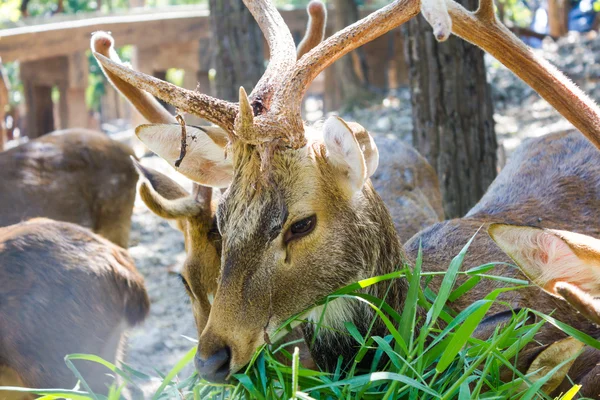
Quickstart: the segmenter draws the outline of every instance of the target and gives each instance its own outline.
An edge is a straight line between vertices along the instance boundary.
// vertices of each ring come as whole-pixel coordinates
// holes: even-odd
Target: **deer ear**
[[[374,142],[366,130],[357,124],[348,124],[339,117],[329,117],[323,127],[323,133],[324,143],[327,150],[327,159],[330,164],[341,172],[348,180],[350,188],[353,193],[361,190],[368,178],[374,173],[378,163],[378,152]]]
[[[150,168],[141,165],[138,161],[131,157],[133,163],[137,171],[141,178],[139,193],[141,198],[150,210],[159,216],[168,219],[175,219],[198,215],[207,206],[198,200],[197,196],[192,196],[182,187],[170,178],[163,174]]]
[[[492,224],[488,230],[489,234],[502,250],[506,252],[517,264],[528,278],[551,294],[563,297],[559,291],[564,283],[574,286],[593,297],[600,296],[600,240],[584,235],[564,231],[498,224]]]
[[[150,149],[165,160],[179,172],[196,182],[202,185],[221,188],[227,187],[231,181],[233,172],[231,160],[225,158],[225,147],[227,143],[227,135],[219,128],[186,126],[186,153],[179,167],[175,167],[175,162],[179,158],[181,150],[181,126],[177,124],[149,124],[137,126],[136,135]]]
[[[543,393],[551,393],[563,382],[576,359],[575,356],[584,348],[585,344],[572,337],[569,337],[553,343],[540,353],[533,361],[530,365],[526,373],[532,383],[536,382],[547,375],[550,371],[564,361],[574,356],[574,358],[561,367],[542,387]],[[525,390],[529,388],[529,384],[523,383],[520,389]]]
[[[358,143],[364,158],[367,170],[367,178],[371,177],[377,169],[379,160],[379,153],[374,140],[367,130],[358,123],[351,122],[346,124],[352,131]]]

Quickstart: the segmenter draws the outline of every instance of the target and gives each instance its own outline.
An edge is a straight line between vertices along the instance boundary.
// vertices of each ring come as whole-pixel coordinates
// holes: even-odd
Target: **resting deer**
[[[491,224],[488,230],[491,237],[518,265],[526,276],[546,292],[557,298],[564,300],[596,325],[600,325],[600,249],[600,240],[586,235],[565,231],[527,226],[513,226],[505,224]],[[572,382],[561,379],[568,374],[574,383],[582,385],[580,395],[590,397],[597,396],[600,392],[600,368],[598,364],[600,353],[598,349],[587,347],[577,359],[567,365],[557,379],[552,379],[547,385],[547,391],[555,395],[567,392]],[[542,366],[541,374],[546,374],[549,370],[572,356],[584,347],[582,343],[568,337],[550,346],[530,350],[530,353],[543,357],[545,353],[549,353],[542,362],[534,366],[535,360],[529,365],[525,362],[522,369],[530,372]],[[552,348],[557,347],[559,352]]]
[[[415,259],[420,245],[423,253],[423,267],[431,271],[444,271],[452,259],[479,229],[483,231],[492,223],[515,224],[575,231],[600,237],[600,227],[590,222],[600,218],[600,152],[579,133],[574,131],[554,134],[525,141],[516,151],[482,198],[465,217],[437,223],[417,234],[406,243],[405,252],[409,259]],[[596,337],[600,337],[600,329],[583,315],[577,314],[569,304],[554,296],[544,296],[536,286],[508,293],[500,297],[514,308],[529,307],[553,316]],[[486,233],[478,232],[463,261],[463,270],[491,262],[512,262]],[[530,239],[525,233],[542,232],[539,228],[526,228],[517,234],[502,236],[504,243],[510,239],[511,250],[509,256],[516,251],[543,259],[543,252],[535,253],[530,250],[534,245],[543,244],[547,247],[546,252],[557,249],[555,241],[543,241]],[[535,357],[549,345],[565,337],[561,332],[547,325],[535,336],[540,345],[518,356],[519,367],[526,371]],[[490,281],[483,282],[452,303],[452,307],[461,310],[493,290],[496,284]],[[526,279],[520,271],[509,265],[499,265],[490,273],[507,277]],[[570,281],[570,265],[556,263],[552,272],[556,278]],[[507,309],[495,302],[490,313],[501,313]],[[580,360],[574,368],[581,368],[582,362],[590,368],[589,358]],[[565,258],[562,254],[553,254],[557,261]],[[600,391],[600,386],[593,386],[591,390]],[[461,284],[464,278],[459,278],[456,284]],[[586,271],[588,279],[594,275]],[[440,282],[434,281],[434,287],[438,287]],[[534,276],[526,273],[535,282]],[[551,388],[545,388],[549,393]]]
[[[71,129],[55,132],[30,141],[24,144],[0,153],[0,226],[6,226],[34,217],[45,217],[78,224],[89,228],[123,248],[127,248],[137,181],[138,177],[129,159],[133,154],[130,148],[109,138],[104,133],[81,129]]]
[[[138,273],[131,258],[125,250],[84,228],[74,224],[43,219],[32,220],[0,229],[0,348],[0,386],[20,386],[34,388],[73,388],[78,380],[64,363],[66,354],[87,353],[98,355],[110,362],[116,363],[121,358],[124,334],[128,328],[143,321],[149,309],[149,301],[142,276]],[[112,380],[106,376],[107,369],[102,365],[85,361],[73,361],[94,392],[105,393]],[[32,397],[23,393],[0,391],[0,399],[19,399]]]
[[[129,69],[96,53],[103,68],[121,79],[170,103],[181,110],[212,121],[227,133],[227,140],[215,140],[209,132],[187,126],[187,154],[180,160],[181,128],[169,125],[146,125],[138,128],[138,134],[149,147],[185,175],[196,182],[218,188],[227,188],[217,208],[217,226],[222,237],[221,276],[207,324],[201,333],[195,363],[200,376],[213,381],[222,381],[247,364],[256,348],[287,318],[306,309],[331,292],[360,279],[395,271],[407,258],[396,233],[390,215],[369,181],[378,166],[378,154],[371,136],[361,126],[332,117],[320,128],[305,125],[300,115],[300,104],[308,83],[342,55],[400,25],[420,12],[421,2],[417,0],[398,0],[330,37],[297,61],[291,36],[276,9],[269,1],[245,1],[266,36],[272,55],[267,70],[250,95],[241,88],[239,103],[235,104],[183,89]],[[434,1],[421,3],[429,20],[435,21],[437,38],[445,38],[451,25],[452,32],[481,47],[506,65],[537,91],[594,143],[600,144],[600,110],[557,71],[536,57],[495,18],[492,0],[482,0],[478,10],[472,14],[451,0],[436,8]],[[345,321],[352,321],[364,334],[373,312],[360,303],[338,298],[324,312],[322,324],[343,330]],[[311,350],[314,360],[323,368],[333,368],[340,354],[347,359],[355,353],[351,344],[334,331],[320,330]],[[407,288],[407,281],[395,280],[387,294],[387,302],[402,309]],[[514,300],[517,306],[535,308],[552,297],[533,287],[536,299],[523,295]],[[192,303],[199,304],[195,294],[203,289],[192,265],[185,275]],[[596,327],[577,315],[572,319],[574,327],[596,335]],[[550,327],[540,337],[541,344],[553,343],[560,336]],[[388,289],[388,283],[368,287],[370,294],[381,297]],[[557,303],[556,318],[568,319],[572,309]],[[304,326],[305,336],[310,340],[315,333],[312,323]],[[370,332],[375,335],[385,335],[385,327],[381,323]],[[489,292],[484,284],[474,291],[482,298]],[[306,317],[310,320],[320,319],[321,310],[315,310]],[[438,248],[436,254],[454,254],[451,248]],[[457,303],[451,306],[459,312],[465,305]],[[544,166],[537,175],[547,174],[549,168]]]

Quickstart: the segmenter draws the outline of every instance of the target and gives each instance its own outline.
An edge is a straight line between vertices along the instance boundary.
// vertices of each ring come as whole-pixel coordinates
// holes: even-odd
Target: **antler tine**
[[[306,32],[304,37],[297,48],[297,59],[300,59],[303,55],[307,53],[320,43],[324,39],[327,16],[327,11],[325,6],[320,0],[312,0],[307,7],[307,12],[309,17]]]
[[[244,0],[244,3],[250,11],[257,22],[267,41],[270,53],[270,59],[269,64],[265,72],[250,95],[253,104],[260,102],[262,107],[254,108],[259,110],[270,108],[271,98],[275,87],[279,84],[284,73],[292,68],[296,60],[296,54],[295,45],[291,34],[286,24],[271,0]]]
[[[247,134],[254,130],[253,129],[254,118],[252,106],[251,106],[246,92],[243,87],[239,87],[239,112],[235,124],[236,129],[236,133],[241,134]]]
[[[338,32],[321,43],[300,59],[296,63],[292,71],[286,78],[286,82],[278,88],[273,97],[272,112],[285,113],[286,108],[295,114],[300,115],[302,99],[310,83],[325,69],[342,56],[368,42],[373,40],[414,17],[419,11],[419,0],[398,0]]]
[[[238,110],[237,104],[218,99],[193,91],[181,88],[177,86],[134,70],[128,68],[109,59],[98,53],[94,52],[94,55],[104,69],[113,74],[118,78],[136,87],[145,91],[174,106],[180,111],[189,113],[213,122],[231,134],[234,129],[234,123]]]
[[[107,78],[116,89],[119,92],[126,97],[143,116],[147,120],[152,123],[176,123],[175,118],[165,109],[156,100],[153,96],[127,83],[106,69],[100,63],[100,66]],[[91,48],[93,52],[99,53],[117,63],[123,64],[120,59],[114,48],[114,41],[111,35],[106,32],[99,31],[93,34],[91,40]]]

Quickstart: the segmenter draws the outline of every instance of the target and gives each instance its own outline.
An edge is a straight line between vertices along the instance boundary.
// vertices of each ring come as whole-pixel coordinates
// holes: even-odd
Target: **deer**
[[[213,192],[212,188],[194,184],[191,194],[167,176],[132,159],[140,176],[139,195],[149,209],[157,215],[175,222],[176,227],[183,233],[188,256],[183,269],[184,276],[188,271],[194,271],[200,281],[195,287],[195,297],[199,301],[193,308],[198,331],[202,331],[206,323],[210,309],[210,301],[215,296],[220,271],[221,239],[216,223],[215,213],[220,195]],[[396,140],[381,137],[376,139],[383,145],[382,162],[372,180],[392,214],[395,227],[402,242],[406,241],[421,229],[443,219],[443,211],[437,175],[431,166],[415,149]],[[118,91],[137,108],[146,112],[146,119],[158,119],[165,124],[178,124],[151,95],[138,91],[128,83],[105,71],[107,77]],[[309,22],[305,36],[298,46],[296,55],[300,58],[323,39],[326,17],[326,9],[322,3],[313,0],[307,7]],[[93,35],[92,46],[117,63],[122,63],[114,49],[114,40],[106,33],[98,32]],[[226,134],[217,127],[201,127],[212,137],[225,142]],[[304,366],[313,366],[305,352],[301,352]],[[302,337],[296,329],[291,337]],[[181,278],[185,286],[190,278]]]
[[[149,311],[150,304],[143,280],[127,251],[131,219],[138,175],[130,160],[135,158],[131,149],[99,132],[75,128],[50,133],[0,154],[0,188],[3,206],[0,211],[0,245],[0,337],[0,386],[39,388],[67,388],[75,386],[76,379],[63,360],[68,353],[93,353],[114,364],[122,359],[127,329],[143,322]],[[92,391],[105,394],[112,379],[107,377],[105,367],[91,362],[74,361]],[[0,399],[31,398],[27,393],[1,390]],[[107,44],[101,36],[93,47],[101,52]]]
[[[600,325],[600,280],[598,276],[600,261],[600,240],[591,236],[573,232],[534,226],[491,223],[488,229],[489,236],[518,266],[525,276],[545,292],[564,301],[596,325]],[[545,374],[552,368],[581,351],[581,355],[562,368],[543,388],[553,395],[558,395],[570,389],[571,382],[563,379],[568,374],[573,382],[582,386],[579,394],[590,398],[600,394],[600,369],[597,364],[600,354],[600,350],[587,346],[572,338],[566,338],[548,346],[542,346],[529,350],[520,369],[529,374],[541,367],[541,375]],[[537,357],[529,363],[531,356]],[[539,358],[543,359],[536,363]]]
[[[78,380],[64,362],[65,355],[76,353],[92,353],[114,363],[122,359],[126,332],[131,327],[141,323],[148,313],[150,304],[143,280],[127,251],[104,238],[79,225],[42,218],[36,218],[0,229],[0,338],[0,386],[38,388],[73,388]],[[112,381],[103,365],[75,359],[74,363],[92,390],[97,393],[108,393],[107,387]],[[26,393],[0,389],[0,399],[28,399],[33,397]]]
[[[530,280],[545,289],[547,282],[538,281],[538,276],[551,276],[556,280],[576,284],[572,278],[575,270],[580,272],[579,278],[590,279],[595,276],[592,270],[580,271],[562,262],[574,256],[556,252],[557,248],[566,251],[570,248],[557,242],[563,238],[544,233],[547,229],[576,231],[581,234],[570,234],[578,238],[583,234],[600,237],[599,227],[589,223],[600,216],[600,198],[597,193],[600,186],[600,169],[595,164],[600,161],[600,151],[577,131],[566,131],[526,140],[515,151],[505,166],[480,200],[464,217],[436,223],[415,235],[404,245],[405,255],[413,261],[421,248],[424,268],[430,271],[444,271],[452,259],[474,235],[473,240],[463,262],[464,271],[491,261],[500,263],[490,272],[496,275]],[[577,313],[578,307],[574,307],[551,290],[542,291],[535,286],[499,296],[514,308],[528,307],[550,315],[595,337],[600,337],[600,328],[596,325],[599,320],[590,318],[588,313]],[[537,357],[547,357],[556,347],[571,343],[575,352],[579,343],[566,338],[566,334],[549,326],[544,328],[535,336],[540,345],[529,348],[518,356],[517,365],[522,372],[526,372]],[[463,309],[493,290],[493,282],[487,282],[452,303],[452,308]],[[569,375],[574,381],[597,362],[588,353],[600,356],[596,349],[589,348],[574,364]],[[502,315],[510,320],[512,313],[496,302],[491,308],[492,332]],[[510,265],[514,259],[521,266],[525,257],[537,259],[537,272],[522,272]],[[558,379],[544,389],[547,393],[556,396],[565,391],[568,380]],[[584,395],[600,392],[600,383],[592,385],[589,381],[582,391]],[[551,270],[540,265],[543,258],[548,266],[555,264]],[[462,284],[465,280],[459,276],[456,284]],[[541,233],[549,239],[535,238]],[[566,354],[563,347],[559,354]],[[588,287],[588,293],[596,293]],[[561,376],[566,378],[567,370]]]
[[[185,89],[132,70],[96,53],[96,58],[106,71],[184,111],[212,121],[226,132],[228,140],[214,139],[208,131],[186,126],[186,155],[181,158],[182,129],[172,125],[145,125],[138,127],[138,136],[151,149],[188,178],[202,185],[226,189],[216,209],[216,224],[221,236],[221,268],[218,286],[206,325],[200,334],[195,363],[200,378],[221,383],[242,368],[285,320],[307,309],[333,291],[364,278],[394,272],[411,259],[414,242],[401,246],[389,213],[369,180],[377,168],[378,154],[373,139],[362,126],[330,116],[321,127],[308,125],[302,120],[300,105],[307,86],[318,74],[343,55],[422,13],[434,27],[434,35],[442,41],[452,33],[482,48],[512,70],[560,112],[597,148],[600,144],[600,111],[595,103],[546,62],[537,57],[496,19],[492,0],[481,0],[478,9],[472,13],[453,1],[397,0],[328,38],[297,60],[291,35],[274,6],[268,1],[245,1],[267,39],[272,57],[266,71],[249,96],[241,87],[237,104]],[[336,299],[323,310],[322,306],[307,312],[303,332],[317,366],[331,371],[340,355],[350,360],[356,351],[340,332],[349,320],[364,334],[373,315],[369,307],[346,299]],[[508,303],[536,309],[541,303],[555,305],[554,316],[591,335],[598,336],[597,327],[581,315],[573,315],[573,308],[535,287],[520,292]],[[384,285],[376,284],[364,289],[372,296],[383,297],[401,311],[408,287],[406,280],[400,279]],[[436,261],[453,252],[451,247],[424,245],[424,255],[430,253],[423,269],[436,271]],[[184,274],[192,303],[199,304],[195,294],[202,289],[194,267]],[[544,327],[537,339],[543,345],[554,343],[562,337],[553,327]],[[561,215],[562,221],[591,220],[594,208],[585,209],[586,216]],[[474,292],[481,299],[490,291],[489,283],[482,281]],[[376,323],[370,334],[385,335],[386,327]],[[487,248],[475,242],[471,253],[486,254]],[[315,331],[316,320],[335,329]],[[536,175],[548,174],[554,165],[545,165]],[[458,312],[465,308],[462,302],[448,305]],[[555,184],[552,189],[565,190],[565,185]],[[553,206],[567,206],[561,201]],[[515,271],[498,271],[510,275]]]
[[[134,153],[129,147],[111,139],[101,132],[77,128],[73,128],[50,133],[0,153],[0,226],[8,226],[33,217],[45,217],[57,220],[76,223],[89,228],[123,248],[128,248],[131,220],[138,176],[129,159]]]
[[[0,226],[8,226],[33,217],[44,217],[78,224],[86,227],[124,248],[128,247],[132,213],[136,194],[138,175],[130,160],[134,153],[130,147],[111,139],[101,132],[80,128],[72,128],[52,132],[0,153]],[[149,113],[145,102],[141,101],[133,105],[145,116],[151,118],[162,117],[167,112],[160,110]],[[94,40],[92,47],[95,51],[105,51],[111,40],[100,36]],[[3,84],[0,78],[0,108],[3,103],[2,91]]]

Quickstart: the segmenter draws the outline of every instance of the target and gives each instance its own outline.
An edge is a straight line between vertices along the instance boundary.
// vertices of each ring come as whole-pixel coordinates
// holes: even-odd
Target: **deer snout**
[[[230,372],[231,351],[229,346],[224,346],[217,349],[210,355],[205,358],[201,356],[200,345],[194,360],[195,367],[198,373],[201,378],[214,383],[225,383]]]

